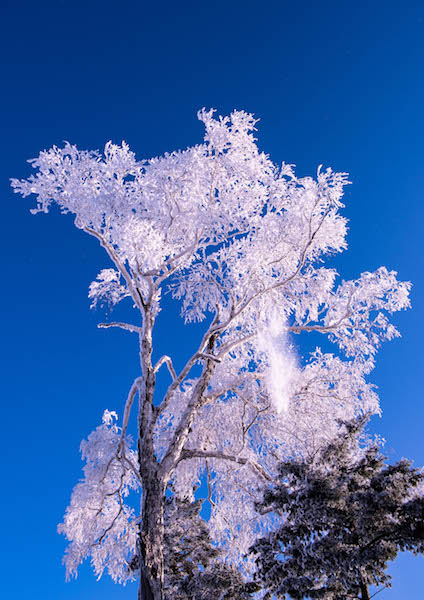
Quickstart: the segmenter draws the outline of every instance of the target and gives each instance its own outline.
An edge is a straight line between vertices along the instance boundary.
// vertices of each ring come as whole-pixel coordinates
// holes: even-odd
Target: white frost
[[[264,324],[260,326],[258,336],[259,347],[263,350],[268,364],[266,382],[267,387],[274,406],[279,414],[288,410],[293,381],[297,375],[297,362],[294,350],[288,338],[287,329],[281,317],[275,310],[266,320]]]
[[[47,212],[53,203],[74,216],[76,226],[95,238],[107,254],[108,265],[91,285],[89,295],[93,305],[105,303],[113,306],[128,296],[136,310],[135,325],[112,323],[141,335],[140,356],[142,372],[136,374],[123,414],[122,430],[115,424],[116,414],[106,411],[102,425],[83,443],[84,479],[76,485],[61,530],[71,541],[66,559],[67,573],[73,575],[84,557],[91,557],[97,576],[106,571],[121,582],[131,577],[126,562],[135,551],[139,516],[123,501],[131,491],[140,494],[140,467],[126,435],[132,403],[138,393],[140,410],[143,486],[149,485],[159,472],[165,486],[170,477],[176,494],[192,499],[194,486],[207,474],[211,534],[233,563],[242,562],[251,542],[267,527],[267,518],[256,515],[254,502],[261,497],[263,485],[276,474],[278,461],[301,455],[310,457],[337,432],[337,419],[349,419],[364,412],[379,413],[379,399],[368,379],[380,344],[399,335],[389,315],[409,306],[410,284],[398,280],[395,272],[383,267],[340,284],[336,270],[322,266],[327,257],[346,249],[347,219],[342,215],[344,187],[348,184],[347,174],[319,168],[316,177],[297,177],[292,165],[277,166],[258,148],[254,135],[256,119],[241,110],[217,119],[211,110],[198,113],[207,133],[202,144],[139,162],[126,144],[107,144],[103,153],[82,151],[69,144],[42,152],[32,163],[37,172],[26,181],[11,181],[16,192],[37,197],[37,212]],[[161,308],[168,308],[163,291],[179,301],[185,321],[207,322],[197,350],[180,373],[170,368],[172,383],[161,399],[156,391],[154,412],[150,404],[153,393],[152,363],[155,319]],[[313,331],[334,342],[334,354],[317,349],[304,364],[290,345],[295,338],[298,348],[306,334]],[[143,501],[154,503],[146,489]]]

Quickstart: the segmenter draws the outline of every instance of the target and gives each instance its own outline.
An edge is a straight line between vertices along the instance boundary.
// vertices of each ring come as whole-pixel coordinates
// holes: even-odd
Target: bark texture
[[[143,485],[142,524],[140,532],[140,575],[139,600],[164,600],[164,560],[163,555],[164,533],[164,505],[166,489],[173,472],[182,454],[193,421],[197,411],[203,403],[203,396],[215,368],[214,360],[205,359],[202,374],[193,391],[193,395],[175,433],[169,449],[161,464],[157,461],[154,448],[154,429],[155,417],[158,409],[154,406],[153,399],[155,384],[155,372],[151,362],[153,317],[147,312],[145,319],[145,327],[140,339],[140,356],[143,375],[140,387],[139,428],[139,453],[140,475]],[[217,334],[211,334],[206,344],[207,351],[212,353]]]
[[[139,600],[163,600],[164,565],[163,556],[164,527],[163,520],[164,497],[165,493],[164,485],[157,474],[153,473],[149,480],[145,482],[145,490],[143,504],[143,518],[140,536],[141,570]]]

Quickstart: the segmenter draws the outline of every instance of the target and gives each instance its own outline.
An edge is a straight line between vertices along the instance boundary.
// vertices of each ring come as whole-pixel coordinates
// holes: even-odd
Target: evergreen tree
[[[361,450],[361,440],[367,416],[344,424],[338,436],[312,459],[282,462],[275,488],[268,490],[258,508],[260,512],[274,511],[284,519],[277,529],[257,542],[251,549],[256,556],[257,569],[256,578],[262,589],[267,591],[265,598],[277,598],[342,600],[349,598],[370,599],[369,585],[390,587],[390,577],[386,571],[389,562],[395,559],[399,551],[411,551],[415,554],[424,553],[424,501],[423,492],[424,472],[411,466],[411,461],[404,459],[393,465],[386,464],[386,458],[376,441]]]
[[[203,499],[192,502],[188,499],[179,499],[175,496],[171,496],[165,501],[164,518],[165,531],[164,540],[164,592],[165,600],[249,600],[254,592],[260,588],[254,583],[245,583],[239,571],[224,562],[221,556],[222,552],[212,543],[207,523],[200,515]],[[129,565],[132,572],[138,571],[140,566],[138,556],[136,554]]]

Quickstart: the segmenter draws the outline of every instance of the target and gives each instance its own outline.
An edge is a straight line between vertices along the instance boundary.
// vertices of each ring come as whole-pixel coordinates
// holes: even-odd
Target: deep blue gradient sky
[[[216,107],[222,115],[238,107],[260,116],[258,135],[261,147],[277,162],[295,163],[299,175],[315,174],[318,164],[349,172],[354,185],[348,187],[345,213],[350,220],[349,250],[335,261],[344,279],[384,265],[399,272],[400,278],[413,281],[413,309],[395,318],[404,337],[382,347],[372,379],[380,388],[384,417],[373,420],[373,429],[385,437],[393,461],[404,455],[424,466],[422,388],[424,292],[422,249],[424,213],[423,206],[424,4],[417,1],[302,2],[270,1],[161,2],[155,5],[139,0],[46,0],[39,2],[4,0],[0,29],[1,96],[0,113],[2,136],[0,175],[2,211],[2,331],[1,360],[2,426],[1,583],[4,597],[50,600],[134,599],[134,587],[120,588],[105,579],[97,583],[87,566],[77,581],[65,584],[61,557],[66,541],[55,533],[72,489],[82,472],[78,451],[80,440],[99,424],[103,408],[120,411],[137,368],[136,340],[120,331],[98,331],[95,324],[105,318],[101,312],[90,312],[86,289],[99,270],[110,265],[94,242],[73,227],[71,218],[53,214],[32,216],[28,211],[34,201],[13,195],[9,187],[9,177],[26,177],[31,171],[25,160],[66,139],[84,149],[102,148],[107,140],[127,141],[140,159],[201,142],[204,133],[195,116],[199,107]],[[394,590],[381,592],[379,600],[402,600],[421,597],[423,559],[402,558],[394,565]],[[159,323],[158,342],[181,361],[194,341],[195,328],[187,332],[165,315]]]

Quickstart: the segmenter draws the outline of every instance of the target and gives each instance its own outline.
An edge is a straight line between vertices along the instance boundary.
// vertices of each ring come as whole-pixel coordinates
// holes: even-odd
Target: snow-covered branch
[[[167,366],[173,380],[177,380],[177,376],[170,357],[166,355],[163,355],[156,364],[154,368],[155,373],[159,370],[162,365],[166,363]]]
[[[233,462],[240,465],[248,465],[265,480],[272,481],[272,477],[266,472],[264,468],[255,461],[245,457],[227,454],[227,453],[216,451],[208,451],[187,449],[183,449],[178,462],[182,460],[195,458],[225,460]]]
[[[163,471],[171,473],[176,465],[189,435],[190,429],[196,414],[202,405],[206,400],[204,395],[215,368],[216,362],[211,360],[206,360],[202,373],[193,389],[190,399],[182,415],[173,435],[169,448],[162,462],[161,467]],[[208,350],[212,351],[215,337],[211,337],[209,344]]]
[[[101,329],[116,328],[120,328],[127,331],[131,332],[136,333],[140,336],[143,332],[143,328],[139,326],[134,325],[121,322],[112,322],[110,323],[100,323],[96,326]]]
[[[128,395],[124,410],[122,429],[120,444],[119,444],[121,448],[124,443],[127,432],[131,410],[134,400],[136,393],[140,391],[140,387],[142,382],[142,378],[138,377],[140,378],[136,378],[132,385]]]
[[[268,522],[254,511],[254,497],[261,484],[273,475],[278,461],[299,456],[312,457],[334,436],[338,420],[380,411],[377,394],[368,379],[380,343],[399,335],[388,316],[409,306],[410,284],[398,281],[396,273],[383,267],[337,286],[338,272],[322,265],[326,257],[346,249],[347,222],[341,213],[346,174],[319,168],[315,178],[296,176],[292,165],[275,166],[268,155],[259,151],[254,135],[256,120],[242,110],[216,119],[213,111],[201,110],[199,116],[206,129],[204,143],[148,161],[138,161],[126,145],[107,144],[103,153],[81,151],[69,144],[43,152],[32,163],[37,173],[24,181],[12,180],[16,193],[37,195],[36,212],[47,212],[54,202],[62,212],[74,214],[76,226],[98,241],[115,268],[102,269],[88,291],[93,306],[114,306],[129,296],[142,316],[141,326],[119,321],[98,324],[100,329],[119,328],[139,335],[140,376],[133,381],[125,404],[121,431],[114,422],[114,413],[105,413],[104,422],[83,444],[84,478],[75,488],[61,530],[71,541],[66,561],[68,573],[74,573],[84,558],[90,555],[97,575],[107,568],[112,577],[124,581],[134,574],[127,563],[137,564],[148,599],[163,600],[163,508],[169,483],[175,495],[188,498],[207,470],[209,496],[213,503],[209,526],[212,539],[225,553],[226,560],[246,565],[245,553]],[[195,351],[179,372],[169,356],[154,346],[156,317],[169,306],[161,297],[167,283],[168,301],[177,300],[186,323],[212,319]],[[324,354],[318,347],[306,361],[291,343],[290,335],[317,331],[336,343],[339,354]],[[130,448],[130,414],[137,394],[139,398],[136,438],[138,455]],[[139,493],[142,487],[142,518],[136,518],[124,499],[131,491]],[[156,384],[157,372],[165,363],[172,379],[164,395]],[[152,356],[162,356],[154,366]]]
[[[85,226],[83,229],[90,235],[96,238],[105,250],[116,267],[123,277],[126,283],[132,298],[142,313],[144,312],[144,307],[145,303],[140,291],[128,272],[118,254],[111,244],[110,244],[105,240],[104,236],[91,227]]]

